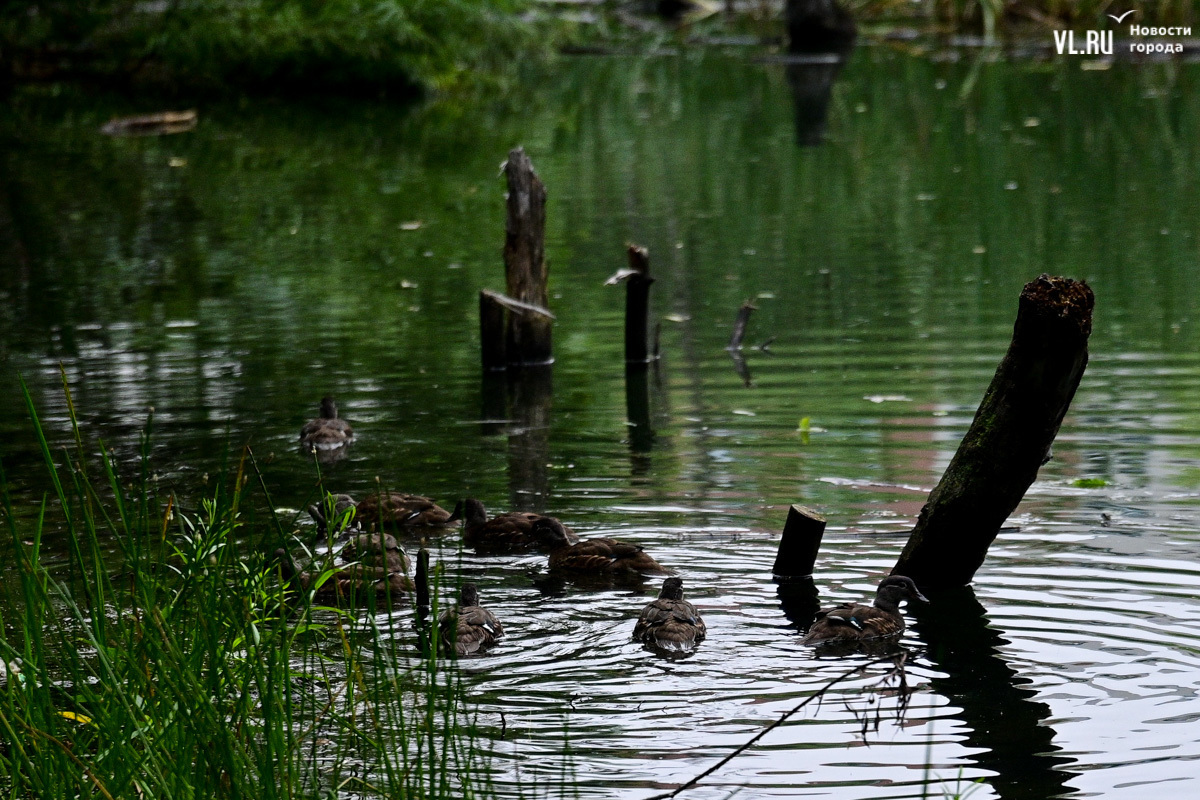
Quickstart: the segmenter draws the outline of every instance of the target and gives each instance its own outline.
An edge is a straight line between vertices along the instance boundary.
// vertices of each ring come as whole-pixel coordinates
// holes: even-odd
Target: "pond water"
[[[543,558],[461,556],[453,533],[434,555],[477,584],[510,633],[494,654],[464,664],[500,793],[590,797],[652,797],[696,775],[862,659],[819,658],[800,642],[769,573],[788,503],[806,503],[829,517],[816,575],[823,603],[867,598],[894,562],[926,494],[944,470],[1007,344],[1021,286],[1044,271],[1088,280],[1098,296],[1090,365],[1048,462],[967,593],[910,612],[908,681],[916,690],[901,720],[881,666],[837,687],[683,796],[938,797],[982,779],[972,797],[1195,797],[1200,790],[1200,534],[1200,293],[1200,188],[1200,66],[1177,64],[1002,63],[972,52],[941,59],[879,47],[858,50],[827,98],[811,96],[795,69],[733,53],[566,59],[504,106],[439,104],[413,110],[376,105],[251,103],[202,107],[195,131],[167,138],[109,139],[97,131],[111,115],[148,110],[96,96],[21,95],[0,112],[0,403],[0,456],[19,508],[32,508],[46,488],[16,377],[27,381],[55,446],[71,441],[59,371],[64,370],[85,430],[131,469],[149,406],[154,408],[152,462],[161,483],[194,503],[227,454],[251,443],[277,506],[298,508],[311,498],[317,472],[295,449],[296,430],[330,391],[360,434],[345,460],[323,467],[330,488],[365,494],[377,481],[444,501],[476,495],[492,510],[545,508],[581,532],[633,538],[682,575],[710,636],[691,659],[664,661],[629,641],[634,616],[657,586],[594,591],[545,585]],[[479,376],[476,290],[502,287],[503,187],[496,170],[513,144],[524,144],[549,189],[549,256],[557,358],[550,381],[499,389]],[[647,381],[648,411],[626,390],[621,333],[623,290],[604,286],[631,240],[650,248],[663,357]],[[723,349],[739,304],[757,303],[749,328],[743,371]]]

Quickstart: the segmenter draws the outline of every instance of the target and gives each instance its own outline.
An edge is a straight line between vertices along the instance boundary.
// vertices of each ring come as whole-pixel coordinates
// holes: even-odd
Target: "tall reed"
[[[381,607],[355,611],[326,607],[286,591],[265,554],[289,539],[273,512],[265,525],[247,525],[243,511],[256,467],[248,450],[230,466],[229,474],[194,511],[182,511],[175,497],[160,497],[150,476],[150,423],[143,434],[139,475],[126,483],[105,451],[90,459],[71,408],[75,451],[52,452],[27,390],[25,396],[52,489],[33,515],[15,513],[1,465],[0,484],[9,542],[0,548],[10,597],[1,606],[0,652],[6,667],[0,693],[0,790],[12,797],[65,798],[286,798],[340,795],[407,798],[472,798],[492,795],[482,769],[457,672],[438,659],[436,646],[420,648],[408,614]],[[66,565],[45,566],[50,543],[68,553]]]

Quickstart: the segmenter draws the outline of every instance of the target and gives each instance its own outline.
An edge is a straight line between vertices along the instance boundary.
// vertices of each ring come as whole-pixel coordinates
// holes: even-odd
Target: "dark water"
[[[1048,463],[967,593],[910,614],[912,704],[898,725],[894,697],[878,690],[882,666],[844,684],[684,796],[809,796],[869,798],[936,796],[985,780],[973,797],[1193,797],[1200,788],[1200,573],[1195,522],[1200,491],[1200,311],[1193,281],[1200,264],[1197,65],[1120,65],[1097,71],[1074,61],[1027,64],[944,62],[874,48],[858,52],[829,98],[823,145],[811,148],[813,105],[784,65],[716,55],[567,60],[507,107],[232,104],[201,109],[196,131],[171,138],[111,140],[96,131],[111,115],[148,109],[88,97],[20,96],[0,113],[0,403],[0,456],[19,504],[28,508],[46,489],[15,378],[28,382],[55,445],[71,440],[58,370],[65,370],[86,432],[132,468],[149,406],[154,408],[153,464],[160,482],[195,503],[229,452],[251,443],[277,506],[298,507],[311,496],[316,471],[293,447],[298,427],[332,391],[360,434],[347,459],[324,467],[330,486],[363,494],[380,482],[445,500],[474,494],[492,509],[551,509],[581,532],[634,538],[679,572],[709,625],[709,640],[687,661],[662,661],[627,640],[645,593],[545,586],[539,557],[460,558],[454,534],[439,553],[451,571],[474,579],[511,634],[495,655],[465,665],[485,728],[496,732],[494,778],[505,794],[522,782],[551,797],[568,769],[579,797],[647,797],[689,779],[855,662],[814,657],[791,625],[768,574],[788,503],[805,502],[830,518],[817,575],[824,602],[866,598],[893,563],[926,493],[944,470],[1008,341],[1020,286],[1043,271],[1086,279],[1098,295],[1091,363]],[[551,381],[495,390],[478,376],[477,288],[502,288],[503,188],[496,169],[513,144],[524,143],[547,185],[556,357]],[[646,426],[632,426],[621,355],[622,292],[603,280],[623,264],[626,241],[650,247],[664,359],[647,381]],[[758,304],[750,324],[746,365],[750,386],[723,348],[738,305]],[[882,708],[882,724],[864,733],[860,717]]]

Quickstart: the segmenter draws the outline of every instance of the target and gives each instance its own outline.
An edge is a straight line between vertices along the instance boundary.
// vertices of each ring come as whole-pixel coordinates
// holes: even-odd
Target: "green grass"
[[[495,78],[505,73],[518,52],[529,54],[540,49],[532,25],[521,15],[525,0],[209,0],[198,2],[131,3],[126,0],[83,0],[71,3],[47,3],[36,0],[11,0],[0,8],[0,79],[6,73],[19,79],[98,78],[150,84],[178,90],[205,89],[222,93],[239,88],[271,93],[405,94],[460,85],[466,81]]]
[[[6,585],[0,652],[11,671],[0,689],[0,790],[8,797],[69,798],[284,798],[352,795],[397,798],[469,798],[490,796],[470,723],[457,673],[436,656],[436,643],[422,654],[407,615],[320,608],[310,597],[285,596],[277,571],[263,555],[289,540],[279,519],[252,527],[242,519],[248,491],[261,485],[249,451],[231,464],[226,479],[192,512],[181,511],[175,497],[158,497],[148,461],[149,425],[144,435],[140,474],[128,481],[104,453],[92,464],[77,425],[75,453],[51,451],[27,391],[25,395],[52,487],[33,520],[18,524],[0,469],[8,542],[1,547]],[[51,539],[69,558],[49,570],[44,563]]]

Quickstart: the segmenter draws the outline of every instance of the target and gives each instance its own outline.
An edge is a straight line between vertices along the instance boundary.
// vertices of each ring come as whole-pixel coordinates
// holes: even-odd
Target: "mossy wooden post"
[[[523,148],[517,147],[511,151],[504,167],[508,186],[506,233],[504,256],[506,272],[506,294],[514,300],[543,308],[548,308],[547,271],[544,248],[546,191]],[[533,314],[519,315],[509,314],[506,340],[506,357],[509,364],[546,364],[553,360],[551,343],[552,321],[544,316]]]
[[[651,359],[648,337],[649,325],[649,296],[650,288],[655,279],[650,276],[648,252],[646,248],[631,244],[628,247],[629,276],[626,282],[625,359],[627,364],[648,363]]]
[[[1085,282],[1043,275],[1025,286],[1020,296],[1012,343],[998,368],[969,429],[939,484],[934,488],[892,573],[911,576],[920,586],[932,588],[962,586],[970,583],[1005,520],[1015,509],[1045,461],[1088,362],[1087,342],[1091,331],[1094,294]]]

